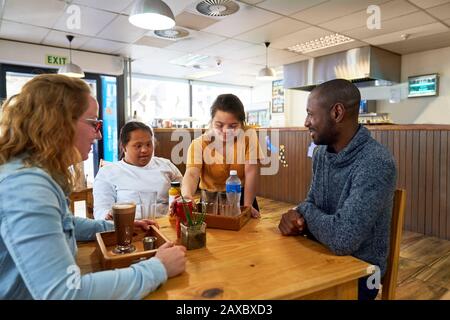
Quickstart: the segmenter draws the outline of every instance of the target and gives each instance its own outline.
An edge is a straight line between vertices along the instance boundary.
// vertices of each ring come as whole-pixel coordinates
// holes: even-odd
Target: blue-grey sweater
[[[396,183],[396,172],[395,161],[387,149],[371,137],[369,130],[361,126],[349,144],[337,154],[328,152],[327,146],[319,146],[313,157],[313,176],[311,186],[306,200],[297,207],[298,212],[304,216],[309,232],[320,242],[326,246],[334,253],[338,255],[351,255],[379,267],[383,276],[385,272],[389,246],[389,239],[393,200]]]

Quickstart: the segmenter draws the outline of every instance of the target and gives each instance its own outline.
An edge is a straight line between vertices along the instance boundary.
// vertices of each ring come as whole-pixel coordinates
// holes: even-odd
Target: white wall
[[[45,65],[45,59],[47,54],[62,56],[69,56],[69,50],[47,46],[30,44],[5,40],[0,40],[0,63],[4,63],[29,66],[48,68],[54,68],[54,66]],[[121,75],[123,72],[123,59],[117,56],[72,50],[72,60],[86,72],[114,75]]]
[[[401,103],[390,103],[386,100],[381,101],[377,101],[377,112],[382,113],[390,113],[394,123],[403,124],[450,124],[450,47],[439,49],[416,53],[402,56],[402,83],[399,87],[401,92]],[[407,99],[407,84],[408,76],[412,76],[428,74],[440,73],[439,97],[411,98]]]
[[[271,113],[271,127],[303,127],[306,116],[306,109],[307,99],[309,95],[309,92],[287,89],[285,92],[285,102],[284,113]],[[272,101],[272,82],[268,82],[252,88],[252,101],[255,106]]]
[[[307,102],[310,92],[297,90],[287,89],[285,92],[285,104],[286,126],[289,127],[303,127],[307,114],[306,110]]]

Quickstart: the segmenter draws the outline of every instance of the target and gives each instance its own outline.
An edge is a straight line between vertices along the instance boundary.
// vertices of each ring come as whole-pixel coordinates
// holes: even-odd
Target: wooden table
[[[213,229],[207,229],[207,247],[187,252],[187,263],[186,272],[179,276],[170,279],[156,291],[145,297],[149,299],[344,299],[357,299],[357,279],[366,275],[371,268],[369,264],[350,256],[341,257],[333,255],[330,251],[320,244],[303,237],[283,237],[277,228],[281,214],[263,214],[263,218],[257,220],[253,219],[238,232]],[[101,270],[94,242],[79,244],[78,262],[83,273]],[[168,238],[176,240],[175,228],[169,223],[168,217],[158,219],[162,231]]]

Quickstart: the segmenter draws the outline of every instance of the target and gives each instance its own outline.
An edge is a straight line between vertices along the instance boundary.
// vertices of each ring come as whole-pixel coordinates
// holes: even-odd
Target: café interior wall
[[[396,87],[400,87],[400,95],[401,101],[397,103],[390,103],[388,98],[377,101],[377,112],[382,113],[390,113],[393,122],[399,124],[450,124],[450,47],[415,53],[402,56],[402,84]],[[435,97],[407,98],[407,85],[408,77],[436,73],[440,74],[439,96]]]
[[[24,43],[20,42],[5,40],[0,40],[0,63],[47,68],[59,68],[56,66],[50,66],[45,63],[46,55],[52,55],[69,57],[69,49]],[[72,50],[72,60],[86,72],[111,75],[119,75],[123,74],[123,66],[124,68],[123,58],[117,56],[74,50]]]

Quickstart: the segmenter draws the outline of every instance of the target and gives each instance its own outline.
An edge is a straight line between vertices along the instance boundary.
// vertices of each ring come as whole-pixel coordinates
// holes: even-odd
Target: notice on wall
[[[272,113],[284,113],[284,103],[285,99],[284,94],[283,80],[272,81]]]
[[[47,54],[45,58],[45,64],[55,66],[62,66],[68,63],[69,62],[67,57],[63,56],[59,56]]]

